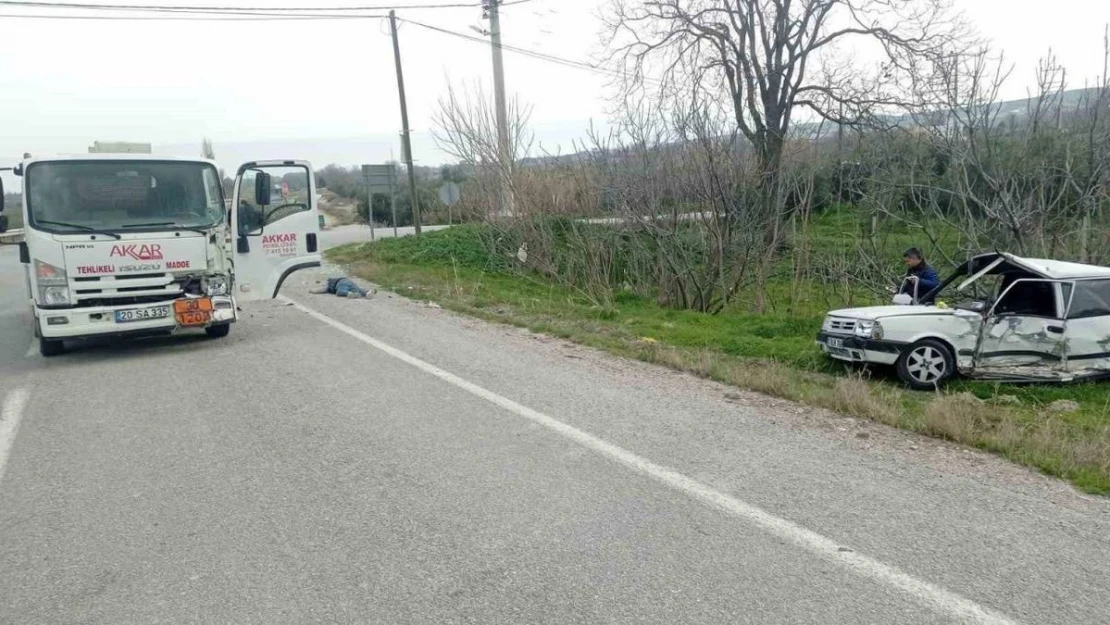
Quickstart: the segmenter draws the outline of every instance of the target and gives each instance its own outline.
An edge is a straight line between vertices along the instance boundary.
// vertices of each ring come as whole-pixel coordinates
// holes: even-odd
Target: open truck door
[[[246,163],[237,172],[231,207],[235,285],[235,296],[239,301],[275,298],[283,282],[293,271],[320,266],[319,225],[315,180],[310,162],[291,161],[262,161]]]

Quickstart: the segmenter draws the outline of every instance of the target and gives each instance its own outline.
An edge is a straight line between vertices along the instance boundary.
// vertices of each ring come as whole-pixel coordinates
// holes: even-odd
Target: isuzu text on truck
[[[12,169],[21,178],[24,242],[20,244],[20,260],[26,268],[28,294],[40,351],[45,357],[62,353],[65,340],[107,336],[136,336],[174,333],[186,329],[204,330],[211,337],[225,337],[238,317],[238,301],[275,297],[287,276],[296,270],[320,265],[315,182],[310,164],[300,161],[272,161],[245,163],[237,172],[230,211],[226,208],[219,171],[212,161],[127,153],[27,159]]]

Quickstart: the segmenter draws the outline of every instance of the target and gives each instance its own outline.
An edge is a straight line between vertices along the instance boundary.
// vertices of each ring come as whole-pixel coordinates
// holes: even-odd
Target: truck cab
[[[108,336],[144,336],[199,330],[215,338],[227,336],[243,301],[276,297],[283,281],[294,271],[320,265],[315,184],[310,163],[302,161],[261,161],[244,164],[237,172],[230,211],[225,201],[217,164],[205,159],[164,157],[137,153],[98,154],[26,159],[12,170],[21,177],[24,237],[19,256],[25,268],[27,293],[42,356],[62,354],[66,341]],[[280,193],[271,193],[276,180]]]

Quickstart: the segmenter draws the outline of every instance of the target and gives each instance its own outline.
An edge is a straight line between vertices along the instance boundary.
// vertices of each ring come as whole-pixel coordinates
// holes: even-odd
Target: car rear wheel
[[[924,339],[906,348],[898,359],[896,367],[898,375],[907,385],[916,390],[932,390],[942,385],[956,373],[955,359],[949,347],[939,341],[931,339]]]

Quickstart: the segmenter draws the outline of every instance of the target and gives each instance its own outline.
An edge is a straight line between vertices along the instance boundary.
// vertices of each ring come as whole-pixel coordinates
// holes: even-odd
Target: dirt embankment
[[[322,188],[318,202],[318,206],[325,219],[325,227],[332,227],[357,223],[359,220],[356,201],[351,199],[339,196],[333,192]]]

